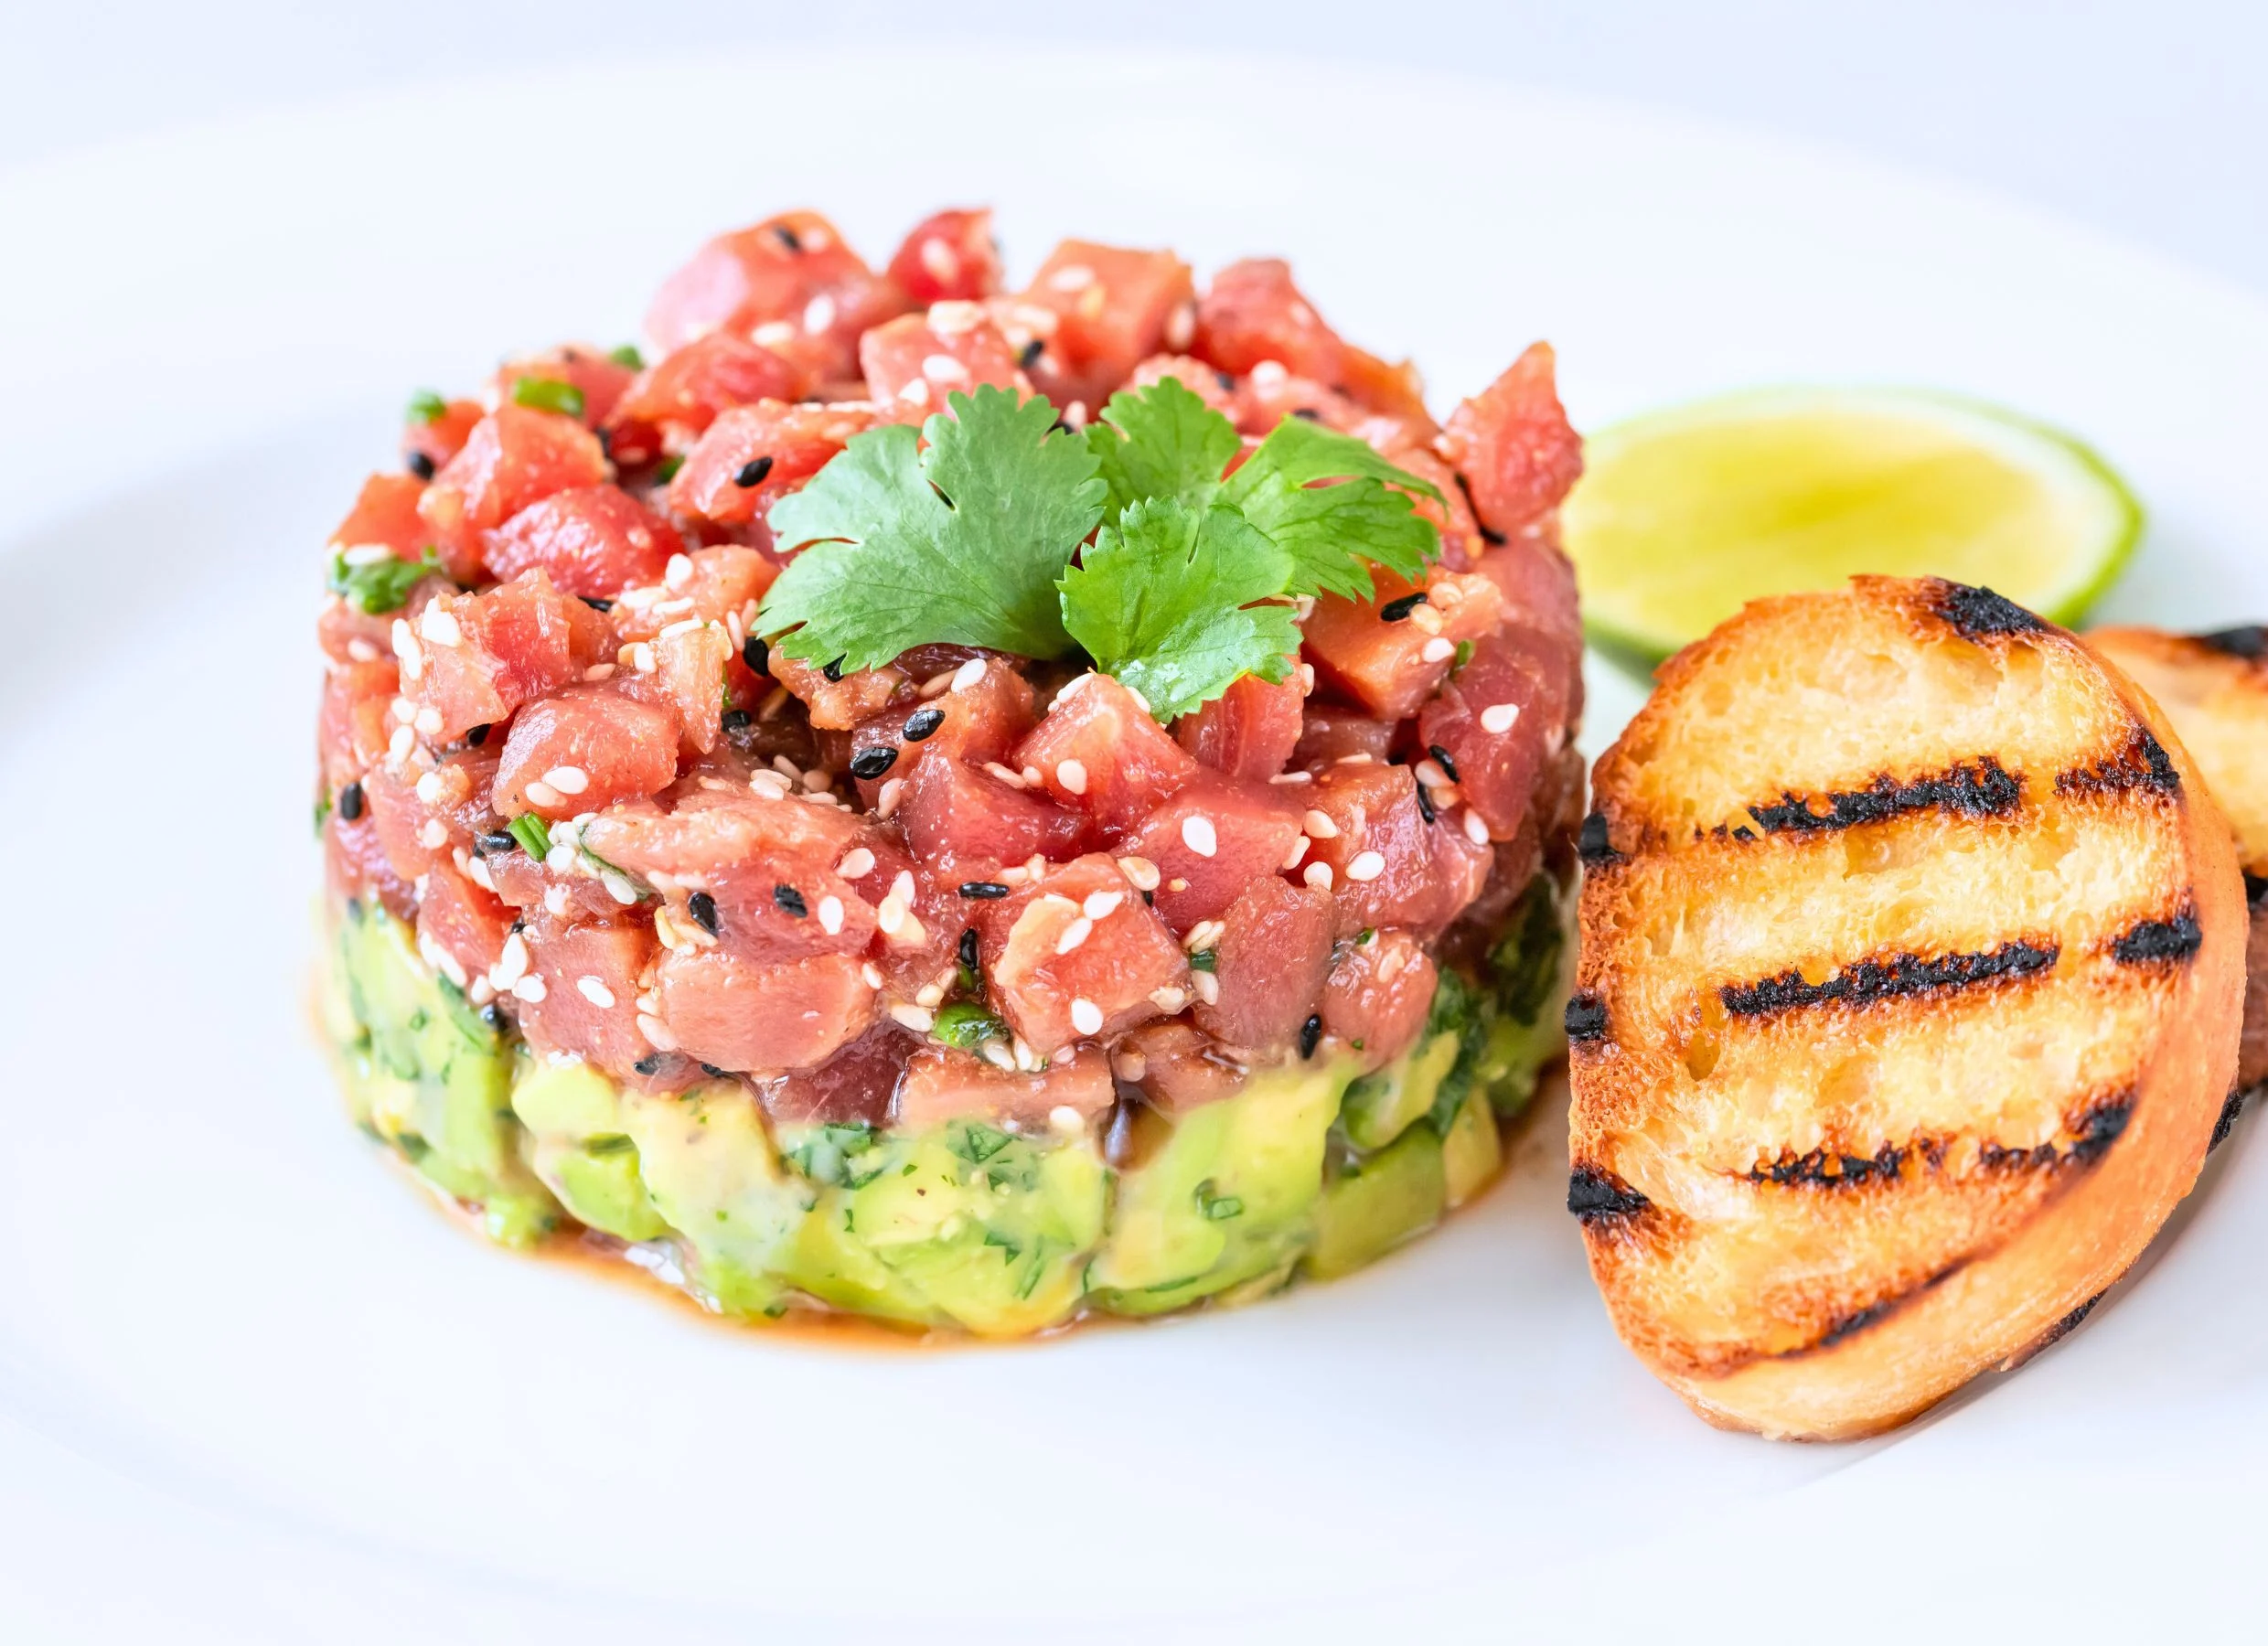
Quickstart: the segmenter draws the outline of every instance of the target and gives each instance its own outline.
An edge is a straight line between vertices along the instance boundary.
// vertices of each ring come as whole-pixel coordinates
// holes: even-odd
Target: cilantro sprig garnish
[[[789,657],[821,664],[840,657],[845,671],[880,667],[916,644],[942,642],[980,647],[1037,657],[1059,657],[1070,648],[1054,583],[1072,554],[1102,518],[1107,495],[1093,454],[1077,437],[1054,431],[1055,413],[1043,398],[1019,402],[1011,390],[983,387],[947,397],[952,415],[932,415],[921,429],[893,424],[858,434],[800,490],[776,505],[769,520],[781,549],[808,545],[771,588],[759,619],[768,634],[793,627],[778,644]]]
[[[350,565],[343,552],[335,553],[326,586],[368,615],[378,615],[402,608],[412,588],[421,579],[442,571],[433,549],[427,548],[417,561],[406,561],[391,556]]]
[[[790,657],[850,670],[881,667],[917,644],[948,642],[1052,659],[1081,648],[1103,669],[1141,692],[1161,721],[1190,712],[1248,672],[1273,682],[1287,677],[1300,643],[1293,602],[1325,592],[1362,600],[1374,593],[1373,564],[1414,579],[1439,551],[1438,529],[1415,511],[1412,493],[1439,501],[1437,487],[1387,462],[1364,441],[1289,418],[1247,454],[1234,424],[1174,379],[1115,395],[1083,436],[1062,430],[1046,401],[989,387],[957,394],[919,430],[895,424],[863,433],[769,516],[778,547],[799,552],[766,595],[758,624]]]

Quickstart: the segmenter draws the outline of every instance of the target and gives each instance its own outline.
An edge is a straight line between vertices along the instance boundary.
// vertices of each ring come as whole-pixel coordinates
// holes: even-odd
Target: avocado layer
[[[773,1122],[744,1084],[719,1079],[669,1096],[632,1091],[581,1060],[539,1058],[425,963],[406,927],[380,909],[350,903],[338,914],[322,1008],[355,1116],[446,1196],[478,1209],[492,1238],[527,1246],[570,1220],[654,1255],[642,1267],[673,1276],[713,1310],[761,1318],[810,1306],[993,1338],[1025,1336],[1094,1311],[1138,1317],[1264,1295],[1296,1277],[1343,1274],[1420,1233],[1487,1184],[1502,1160],[1498,1124],[1532,1096],[1539,1069],[1557,1052],[1563,927],[1557,890],[1541,878],[1474,977],[1446,968],[1425,1031],[1409,1053],[1358,1081],[1343,1061],[1255,1069],[1235,1095],[1172,1117],[1135,1105],[1107,1154],[1097,1135],[1018,1132],[965,1118],[917,1130]]]

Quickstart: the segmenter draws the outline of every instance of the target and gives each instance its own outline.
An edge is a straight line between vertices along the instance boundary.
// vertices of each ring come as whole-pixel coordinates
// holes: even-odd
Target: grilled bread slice
[[[2247,916],[2228,828],[2155,705],[2072,637],[1994,593],[1941,581],[1860,578],[1845,590],[1760,601],[1661,668],[1658,690],[1594,770],[1595,811],[1583,827],[1582,955],[1567,1015],[1573,1089],[1570,1201],[1616,1328],[1652,1369],[1714,1424],[1792,1438],[1859,1437],[1909,1419],[1984,1369],[2011,1365],[2071,1326],[2136,1256],[2197,1176],[2235,1070]]]
[[[2090,632],[2085,641],[2154,698],[2195,761],[2203,781],[2232,827],[2251,909],[2246,1006],[2235,1088],[2225,1107],[2221,1130],[2233,1122],[2246,1095],[2268,1076],[2268,629],[2252,625],[2193,636],[2139,627],[2108,627]]]

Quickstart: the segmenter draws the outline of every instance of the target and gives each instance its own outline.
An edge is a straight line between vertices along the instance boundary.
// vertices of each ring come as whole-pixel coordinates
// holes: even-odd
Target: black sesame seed
[[[1026,344],[1020,353],[1018,358],[1020,368],[1028,369],[1037,363],[1044,352],[1044,344],[1041,339],[1035,338]]]
[[[1415,788],[1418,805],[1424,821],[1429,825],[1437,821],[1437,807],[1426,785],[1418,784]]]
[[[778,907],[790,915],[797,918],[806,917],[808,912],[807,903],[802,894],[797,889],[786,884],[779,884],[775,886],[774,898]]]
[[[360,781],[349,782],[339,792],[337,804],[339,815],[346,822],[358,821],[365,810],[365,793]]]
[[[932,735],[944,722],[945,711],[933,706],[916,711],[907,718],[903,728],[903,738],[908,742],[921,742]]]
[[[852,776],[865,780],[879,779],[895,764],[898,751],[893,747],[884,745],[867,749],[855,755],[848,764]]]
[[[487,723],[481,723],[469,728],[465,735],[465,742],[468,746],[476,747],[484,745],[493,727]]]
[[[689,913],[711,935],[717,935],[719,930],[719,914],[713,896],[705,891],[697,891],[690,894],[688,901]]]
[[[774,467],[774,458],[767,454],[754,458],[744,464],[735,476],[735,484],[744,488],[752,488],[762,484]]]
[[[1299,407],[1292,410],[1291,416],[1308,422],[1320,422],[1321,414],[1318,410],[1308,407]]]
[[[1059,417],[1051,426],[1050,433],[1057,433],[1075,435],[1079,432],[1068,422]]]
[[[958,942],[957,953],[962,964],[973,969],[979,965],[979,935],[975,927],[964,928]]]
[[[982,900],[1002,899],[1010,894],[1011,888],[1002,882],[985,881],[964,882],[959,888],[959,894],[965,898]]]
[[[699,1065],[704,1073],[713,1078],[730,1078],[730,1072],[717,1065],[702,1061]]]
[[[747,731],[754,723],[754,715],[744,709],[732,709],[724,711],[721,718],[722,729],[728,734]]]
[[[1493,546],[1501,546],[1508,541],[1507,536],[1503,533],[1483,526],[1480,528],[1481,536],[1488,543]]]
[[[501,1033],[508,1029],[508,1020],[498,1004],[491,1002],[481,1009],[479,1015],[482,1021],[492,1030]]]
[[[1301,1058],[1305,1059],[1312,1056],[1320,1042],[1322,1030],[1322,1021],[1319,1014],[1311,1014],[1302,1025],[1299,1036],[1299,1048]]]
[[[1406,620],[1418,605],[1427,604],[1427,596],[1421,592],[1398,598],[1381,606],[1378,611],[1379,619],[1388,623],[1396,623]]]
[[[742,649],[742,657],[744,664],[753,673],[762,676],[768,672],[768,646],[763,638],[751,634],[744,641]]]
[[[499,830],[480,834],[475,841],[474,855],[484,858],[510,851],[519,845],[517,839],[508,831]]]
[[[585,604],[595,611],[602,613],[606,613],[611,611],[615,603],[610,599],[595,597],[581,597]]]
[[[511,934],[524,933],[527,928],[527,921],[524,914],[515,916],[507,931]]]
[[[1140,892],[1141,898],[1146,906],[1154,906],[1154,891],[1145,890]]]
[[[1225,370],[1215,371],[1216,382],[1221,390],[1227,392],[1234,392],[1236,387],[1236,380],[1234,375]]]
[[[658,1074],[662,1065],[662,1055],[656,1052],[636,1061],[633,1065],[635,1072],[641,1075],[649,1077]]]
[[[772,231],[789,252],[799,252],[803,250],[802,243],[792,229],[784,224],[775,224]]]
[[[840,682],[843,677],[845,657],[840,657],[821,668],[822,675],[830,682]]]
[[[1452,784],[1461,781],[1457,764],[1449,752],[1440,743],[1428,744],[1428,752],[1439,765]]]
[[[422,480],[430,481],[437,471],[434,460],[428,454],[421,451],[412,451],[405,460],[405,465],[413,476]]]
[[[602,454],[610,462],[614,461],[613,431],[602,427],[594,433],[602,450]]]

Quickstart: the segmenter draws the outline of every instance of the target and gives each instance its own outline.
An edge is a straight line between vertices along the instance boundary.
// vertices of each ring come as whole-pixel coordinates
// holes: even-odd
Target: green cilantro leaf
[[[1219,494],[1224,471],[1242,444],[1233,423],[1174,378],[1169,377],[1144,390],[1115,393],[1086,434],[1110,490],[1110,512],[1114,517],[1143,498],[1171,498],[1201,509]]]
[[[645,361],[639,349],[634,345],[626,344],[610,350],[607,358],[614,363],[633,370],[644,369]]]
[[[580,418],[585,410],[585,401],[583,391],[572,383],[558,379],[535,377],[521,377],[514,380],[511,392],[512,401],[519,406]]]
[[[1223,497],[1289,553],[1298,568],[1295,593],[1330,592],[1353,599],[1368,599],[1375,589],[1366,562],[1375,562],[1411,580],[1440,551],[1438,528],[1414,512],[1411,491],[1440,503],[1438,486],[1388,462],[1365,442],[1300,419],[1287,418],[1261,442],[1249,459],[1223,485]]]
[[[961,1000],[943,1006],[936,1010],[931,1033],[935,1038],[951,1046],[973,1050],[990,1038],[1008,1039],[1009,1031],[1001,1020],[980,1005]]]
[[[447,413],[447,402],[440,394],[429,390],[422,390],[413,394],[407,409],[407,422],[429,425],[438,421]]]
[[[1078,566],[1061,580],[1063,621],[1072,636],[1094,656],[1097,668],[1144,695],[1161,722],[1189,712],[1248,672],[1273,682],[1286,679],[1300,642],[1294,610],[1281,602],[1294,570],[1289,556],[1233,509],[1218,506],[1196,509],[1169,498],[1138,501],[1112,526],[1104,527]]]
[[[440,572],[441,567],[433,549],[427,548],[418,561],[409,561],[392,556],[350,566],[343,552],[334,555],[326,586],[368,615],[378,615],[402,608],[413,586],[425,576]]]
[[[918,643],[945,642],[983,647],[1035,657],[1059,657],[1070,647],[1054,582],[1102,515],[1107,493],[1094,454],[1078,436],[1054,433],[1054,409],[1040,397],[1019,403],[1013,391],[980,386],[973,395],[949,395],[950,415],[932,415],[920,433],[896,424],[860,433],[802,489],[775,506],[770,522],[782,549],[805,548],[768,592],[758,620],[765,635],[779,635],[786,655],[808,661],[841,659],[846,671],[878,667]]]

